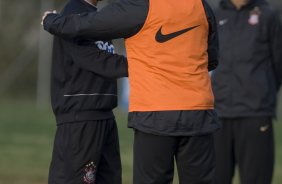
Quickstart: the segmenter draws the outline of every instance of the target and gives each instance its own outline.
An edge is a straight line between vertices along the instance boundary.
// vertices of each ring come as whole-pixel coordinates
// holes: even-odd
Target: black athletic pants
[[[174,173],[174,158],[176,162],[179,178],[179,184],[212,184],[214,180],[215,164],[215,157],[213,139],[213,135],[211,134],[199,136],[190,136],[186,137],[176,136],[158,136],[141,132],[142,131],[135,130],[134,147],[134,169],[133,184],[172,184]]]
[[[108,120],[104,120],[81,122],[59,125],[57,129],[49,175],[49,184],[121,184],[121,165],[118,134],[115,119],[110,119]]]
[[[216,184],[231,184],[234,173],[234,168],[237,163],[238,165],[241,184],[271,184],[274,162],[274,149],[273,130],[271,118],[236,118],[232,119],[226,118],[221,120],[223,126],[222,129],[215,133],[216,163]]]

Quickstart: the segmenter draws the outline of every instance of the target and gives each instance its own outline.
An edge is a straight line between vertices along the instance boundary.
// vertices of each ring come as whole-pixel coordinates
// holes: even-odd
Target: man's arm
[[[66,16],[61,16],[61,15],[52,13],[47,15],[43,21],[44,29],[52,34],[69,38],[73,38],[78,36],[83,37],[97,39],[107,39],[126,38],[132,36],[138,32],[142,27],[145,22],[148,13],[149,5],[148,0],[120,0],[119,2],[113,3],[107,6],[98,12],[88,13],[84,13]]]
[[[68,52],[72,58],[74,64],[83,69],[94,73],[102,77],[113,79],[115,79],[123,77],[128,77],[128,65],[126,57],[125,57],[121,55],[109,53],[106,51],[101,50],[97,47],[89,46],[82,46],[68,41],[64,41],[65,43],[66,48]]]
[[[276,79],[277,90],[279,90],[280,87],[282,82],[282,54],[281,50],[282,46],[282,27],[281,22],[280,15],[278,11],[276,11],[272,16],[270,20],[270,30],[269,34],[270,36],[270,40],[272,56],[272,62]]]
[[[207,3],[205,0],[203,0],[203,3],[208,21],[209,25],[209,29],[208,44],[208,70],[211,71],[217,68],[218,64],[219,54],[219,44],[217,26],[217,22],[213,12],[211,8]]]

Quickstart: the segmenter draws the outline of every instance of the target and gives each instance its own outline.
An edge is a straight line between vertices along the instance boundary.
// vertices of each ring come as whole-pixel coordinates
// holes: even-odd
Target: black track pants
[[[190,136],[186,137],[178,136],[158,136],[141,132],[136,130],[135,132],[134,147],[134,180],[133,184],[171,184],[173,180],[174,170],[174,160],[175,158],[178,171],[180,184],[212,184],[214,180],[215,164],[215,157],[213,139],[213,135],[211,134],[199,136]]]
[[[274,162],[274,146],[273,133],[272,120],[269,118],[236,118],[232,119],[221,119],[223,125],[222,129],[215,133],[216,163],[216,184],[231,184],[234,173],[235,165],[238,164],[241,184],[271,184]]]

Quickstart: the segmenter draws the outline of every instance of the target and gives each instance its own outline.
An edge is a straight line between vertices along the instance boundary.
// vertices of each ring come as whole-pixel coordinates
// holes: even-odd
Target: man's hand
[[[45,11],[44,15],[42,17],[41,25],[43,25],[44,19],[45,19],[47,15],[51,14],[55,14],[58,12],[55,10],[51,11]]]

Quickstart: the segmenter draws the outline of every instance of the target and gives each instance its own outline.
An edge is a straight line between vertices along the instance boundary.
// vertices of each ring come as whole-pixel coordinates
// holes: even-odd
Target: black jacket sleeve
[[[282,82],[282,50],[281,52],[282,46],[282,26],[279,12],[277,11],[275,11],[272,15],[269,21],[270,24],[269,29],[270,29],[269,32],[271,48],[272,58],[272,62],[276,79],[277,89],[277,91],[280,87]]]
[[[142,27],[145,22],[148,13],[149,5],[148,0],[120,0],[119,2],[113,3],[107,6],[98,12],[86,13],[64,16],[57,14],[49,14],[44,20],[44,29],[52,34],[60,36],[69,38],[73,38],[78,36],[96,39],[107,39],[126,38],[132,36],[138,32]]]
[[[217,22],[214,14],[211,8],[205,0],[203,0],[203,3],[208,21],[209,25],[209,29],[208,44],[208,70],[210,71],[214,70],[218,66],[219,54],[219,44],[217,26]]]
[[[83,69],[94,73],[102,77],[113,79],[115,79],[123,77],[128,77],[128,65],[126,57],[125,57],[121,55],[108,53],[109,52],[101,50],[97,47],[89,46],[84,46],[78,45],[72,42],[66,41],[65,42],[66,50],[70,55],[74,63],[74,64]]]

